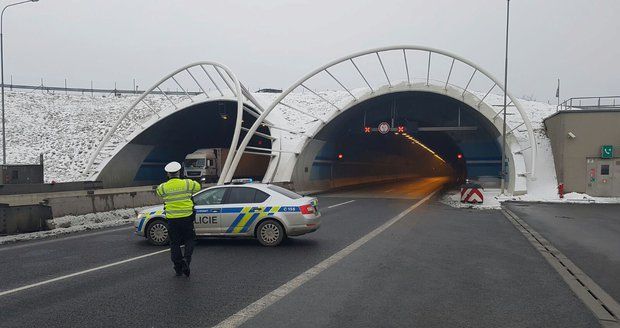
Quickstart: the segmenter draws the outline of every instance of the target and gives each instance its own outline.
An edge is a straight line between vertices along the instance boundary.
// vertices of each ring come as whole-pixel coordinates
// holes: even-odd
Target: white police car
[[[288,236],[297,236],[316,231],[321,225],[317,199],[310,197],[304,197],[284,188],[275,185],[258,183],[239,184],[216,186],[202,190],[193,196],[196,216],[194,225],[197,237],[215,236],[234,237],[255,237],[263,246],[277,246]],[[149,242],[155,245],[166,245],[169,240],[163,204],[143,211],[139,214],[135,224],[136,234],[147,238]]]

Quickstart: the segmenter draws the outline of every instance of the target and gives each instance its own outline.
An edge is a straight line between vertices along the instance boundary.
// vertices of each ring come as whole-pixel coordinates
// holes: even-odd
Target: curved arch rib
[[[232,71],[226,66],[216,62],[206,61],[202,61],[189,64],[182,67],[165,76],[148,89],[127,108],[113,126],[108,131],[92,155],[83,173],[89,175],[93,165],[103,149],[117,131],[121,124],[135,108],[140,102],[147,103],[143,100],[154,91],[159,90],[161,85],[170,80],[174,81],[178,85],[185,91],[175,78],[176,75],[184,71],[188,72],[193,80],[199,87],[207,98],[211,98],[196,79],[188,70],[193,67],[200,67],[214,84],[223,98],[224,94],[222,92],[204,66],[212,66],[220,75],[237,99],[237,117],[236,124],[228,156],[222,169],[222,174],[218,183],[223,183],[225,174],[227,174],[236,153],[240,135],[244,108],[244,103],[242,85]],[[234,83],[234,89],[228,83],[228,82],[220,71],[221,68]],[[177,106],[164,92],[164,95],[172,104],[178,110]],[[154,116],[160,113],[154,111]],[[147,104],[150,109],[154,109],[153,108]]]
[[[279,104],[292,92],[299,87],[303,87],[314,93],[316,93],[303,84],[309,79],[331,67],[346,61],[352,61],[361,75],[361,72],[354,63],[352,59],[366,55],[375,53],[381,62],[379,53],[388,51],[399,50],[407,51],[405,50],[424,51],[429,52],[429,60],[432,53],[440,54],[453,59],[450,70],[451,75],[455,59],[475,69],[475,72],[480,72],[493,82],[499,88],[506,93],[508,97],[515,106],[519,113],[527,130],[531,150],[529,175],[533,178],[535,176],[536,150],[536,140],[531,123],[520,103],[506,90],[501,82],[486,70],[472,62],[462,57],[447,51],[429,47],[417,46],[399,45],[397,46],[383,47],[362,51],[337,59],[318,68],[301,78],[287,89],[277,98],[272,103],[261,115],[254,123],[239,146],[238,151],[231,165],[231,167],[224,181],[230,181],[239,162],[241,155],[247,146],[252,136],[257,130],[260,125],[274,108]],[[389,80],[385,67],[381,65],[388,80]],[[330,102],[327,103],[339,109],[341,109]],[[467,93],[467,86],[463,92]],[[446,80],[446,88],[448,83]],[[369,86],[372,92],[372,87]]]

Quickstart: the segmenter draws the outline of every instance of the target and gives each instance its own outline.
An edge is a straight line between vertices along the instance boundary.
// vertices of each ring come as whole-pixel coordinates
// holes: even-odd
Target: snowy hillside
[[[125,95],[120,97],[71,94],[53,94],[37,92],[6,92],[7,142],[7,161],[12,164],[36,163],[40,153],[44,154],[46,165],[46,181],[72,181],[81,179],[80,173],[85,167],[92,152],[108,129],[124,111],[136,100],[137,96]],[[522,104],[527,111],[537,135],[539,148],[538,179],[532,183],[540,186],[529,190],[539,189],[546,194],[555,186],[555,175],[549,142],[544,132],[542,120],[555,111],[555,106],[537,102],[521,100]],[[320,126],[315,118],[297,112],[279,105],[267,118],[273,123],[284,126],[293,131],[310,132]],[[309,93],[294,93],[287,97],[287,102],[297,108],[307,108],[313,116],[326,119],[333,115],[334,108],[326,105]],[[345,91],[325,91],[320,94],[337,105],[343,105],[351,99]],[[284,145],[293,148],[302,140],[300,135],[283,133]],[[256,99],[266,108],[278,95],[274,94],[255,94]],[[165,98],[151,98],[151,107],[165,106]],[[502,104],[502,97],[498,95],[489,95],[488,102],[492,104]],[[515,115],[510,115],[508,121],[509,125],[516,126],[519,121]],[[523,134],[526,128],[520,127],[516,132]]]
[[[7,159],[7,164],[27,164],[38,163],[40,153],[44,155],[46,181],[66,182],[80,179],[79,174],[85,167],[91,153],[107,130],[121,114],[138,97],[133,95],[118,97],[97,95],[93,97],[89,95],[61,94],[56,94],[37,92],[6,92],[6,111]]]

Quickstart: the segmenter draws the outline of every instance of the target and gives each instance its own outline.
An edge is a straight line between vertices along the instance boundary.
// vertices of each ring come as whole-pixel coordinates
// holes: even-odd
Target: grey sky
[[[506,2],[502,0],[386,0],[382,1],[344,0],[183,1],[141,0],[43,0],[10,8],[5,12],[5,78],[13,75],[14,83],[37,83],[42,76],[46,84],[61,85],[66,77],[71,85],[87,87],[93,79],[96,87],[112,87],[117,80],[119,88],[131,88],[132,78],[136,78],[141,88],[146,87],[173,69],[196,60],[215,60],[228,65],[249,88],[270,87],[284,88],[305,74],[333,59],[368,48],[398,44],[414,44],[441,48],[467,57],[503,80],[503,64]],[[556,77],[562,78],[562,97],[586,95],[620,94],[620,45],[618,38],[620,27],[620,0],[511,0],[511,27],[509,88],[517,96],[533,96],[541,101],[554,100]]]

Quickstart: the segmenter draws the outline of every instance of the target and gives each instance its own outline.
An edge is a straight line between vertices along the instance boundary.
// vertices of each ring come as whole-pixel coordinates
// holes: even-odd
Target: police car
[[[316,231],[321,225],[317,199],[310,197],[304,197],[277,185],[257,183],[245,183],[237,181],[232,182],[237,184],[210,187],[200,191],[193,196],[196,216],[194,224],[197,237],[217,236],[222,237],[255,237],[263,246],[277,246],[288,236],[298,236]],[[169,240],[163,204],[140,212],[135,223],[136,234],[145,237],[152,245],[166,245]]]

